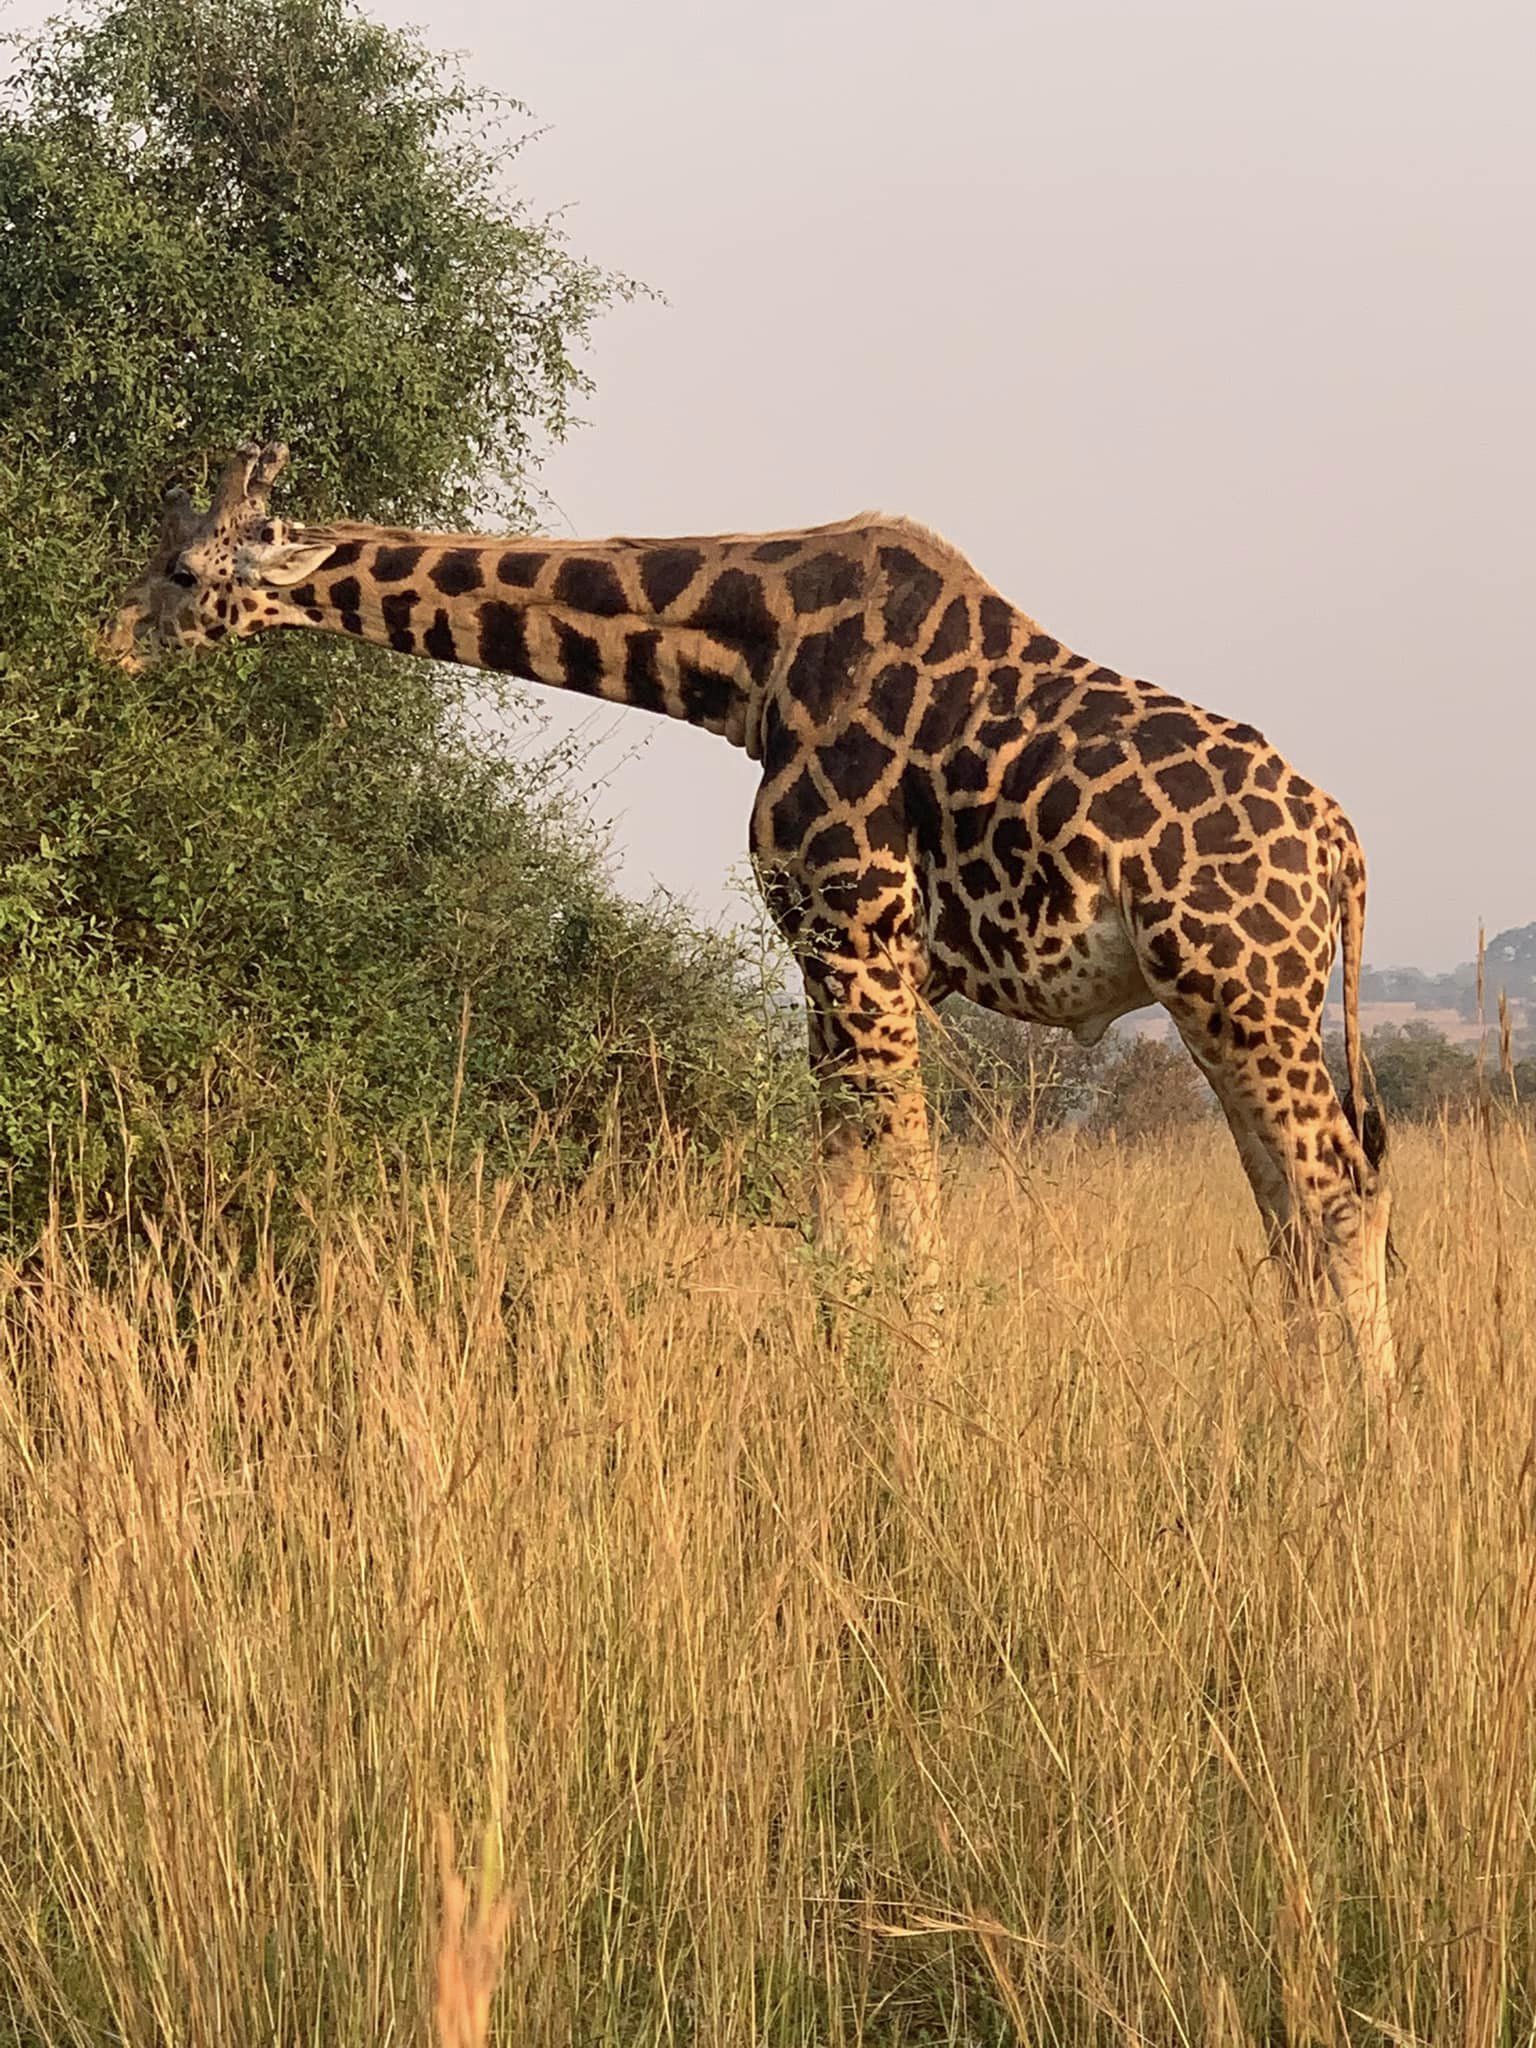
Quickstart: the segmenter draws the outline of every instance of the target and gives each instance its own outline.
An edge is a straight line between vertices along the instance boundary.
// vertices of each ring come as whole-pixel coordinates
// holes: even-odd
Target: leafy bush
[[[566,425],[580,384],[568,353],[614,288],[502,192],[509,150],[464,139],[487,110],[446,65],[335,0],[124,0],[28,49],[0,120],[0,730],[7,780],[0,820],[0,1234],[23,1243],[37,1230],[61,1173],[89,1218],[163,1200],[170,1175],[187,1187],[277,1184],[288,1202],[402,1149],[441,1152],[446,1135],[566,1171],[614,1127],[641,1145],[659,1112],[716,1141],[749,1116],[766,1053],[731,947],[614,897],[593,842],[549,777],[471,745],[450,673],[350,644],[291,637],[129,677],[94,658],[94,637],[114,592],[144,552],[161,483],[249,433],[280,429],[300,446],[301,514],[462,519],[478,489],[509,516],[526,507],[531,454]]]
[[[930,1096],[937,1120],[950,1137],[960,1140],[980,1138],[1001,1127],[1017,1136],[1034,1136],[1083,1117],[1092,1099],[1096,1072],[1102,1062],[1102,1049],[1083,1049],[1064,1031],[1018,1023],[953,996],[944,1004],[938,1029],[925,1032],[924,1061]]]
[[[953,997],[943,1008],[941,1029],[927,1033],[926,1064],[934,1106],[943,1129],[956,1140],[978,1139],[997,1129],[1027,1139],[1070,1124],[1132,1140],[1210,1116],[1215,1099],[1180,1044],[1112,1031],[1095,1047],[1082,1047],[1064,1030],[1012,1021]]]
[[[1091,1130],[1130,1141],[1163,1136],[1171,1130],[1198,1122],[1213,1113],[1216,1105],[1210,1089],[1182,1043],[1133,1035],[1120,1041],[1105,1040],[1107,1051],[1088,1119]]]

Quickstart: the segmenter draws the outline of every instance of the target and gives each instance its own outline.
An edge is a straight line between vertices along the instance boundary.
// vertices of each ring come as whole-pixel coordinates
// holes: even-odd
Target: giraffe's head
[[[243,444],[223,472],[207,510],[199,515],[185,490],[172,490],[163,500],[160,536],[147,567],[125,592],[113,621],[102,637],[102,652],[127,668],[137,669],[171,647],[197,648],[299,621],[303,616],[287,594],[308,579],[336,548],[337,541],[272,519],[266,507],[271,488],[288,455],[284,443]]]

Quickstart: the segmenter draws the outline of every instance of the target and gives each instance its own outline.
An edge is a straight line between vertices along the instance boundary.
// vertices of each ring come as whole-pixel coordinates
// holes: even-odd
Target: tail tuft
[[[1342,1105],[1345,1116],[1360,1143],[1369,1166],[1374,1172],[1380,1168],[1388,1150],[1388,1131],[1384,1114],[1375,1102],[1368,1103],[1362,1116],[1358,1111],[1354,1090],[1347,1090]],[[1400,1274],[1406,1270],[1405,1262],[1398,1248],[1389,1222],[1386,1241],[1386,1260],[1389,1271]]]
[[[1373,1170],[1380,1167],[1388,1150],[1388,1135],[1386,1122],[1378,1103],[1368,1101],[1361,1115],[1353,1089],[1348,1089],[1345,1094],[1342,1107],[1347,1120],[1360,1142],[1368,1163]]]
[[[1347,1091],[1343,1106],[1350,1129],[1359,1142],[1368,1165],[1373,1171],[1386,1151],[1386,1132],[1379,1105],[1369,1100],[1364,1083],[1366,1073],[1359,1023],[1359,989],[1362,959],[1366,887],[1365,863],[1358,840],[1346,819],[1337,819],[1335,901],[1342,973],[1342,991]]]

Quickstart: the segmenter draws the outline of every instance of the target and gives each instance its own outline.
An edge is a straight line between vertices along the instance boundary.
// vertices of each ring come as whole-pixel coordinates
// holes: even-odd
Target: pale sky
[[[543,473],[563,532],[745,531],[824,521],[870,506],[908,513],[942,530],[1008,596],[1074,648],[1258,726],[1355,818],[1372,867],[1367,959],[1444,967],[1472,955],[1477,931],[1536,919],[1531,796],[1536,787],[1536,691],[1527,639],[1536,465],[1536,8],[1522,0],[927,0],[647,1],[504,8],[474,0],[372,0],[372,12],[464,53],[473,80],[527,102],[546,135],[521,158],[521,189],[539,207],[564,206],[574,248],[667,294],[604,318],[587,361],[598,385],[585,426]],[[728,909],[727,870],[741,868],[755,769],[720,741],[638,712],[600,712],[539,692],[557,727],[589,733],[627,889],[664,885],[712,916]]]

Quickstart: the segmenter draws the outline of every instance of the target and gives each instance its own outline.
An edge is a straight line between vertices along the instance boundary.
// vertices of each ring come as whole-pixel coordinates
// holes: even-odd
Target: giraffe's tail
[[[1359,1020],[1359,997],[1366,900],[1366,873],[1364,855],[1353,829],[1341,818],[1336,845],[1338,856],[1335,905],[1339,922],[1347,1093],[1342,1108],[1370,1169],[1379,1168],[1387,1149],[1387,1127],[1373,1083],[1367,1099],[1368,1065],[1364,1057]]]

